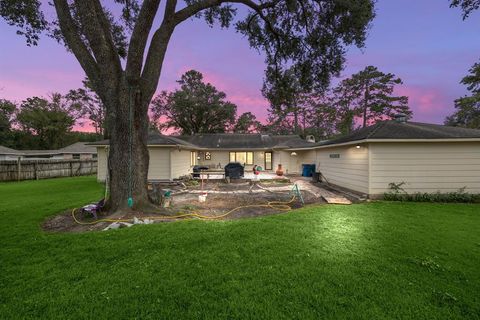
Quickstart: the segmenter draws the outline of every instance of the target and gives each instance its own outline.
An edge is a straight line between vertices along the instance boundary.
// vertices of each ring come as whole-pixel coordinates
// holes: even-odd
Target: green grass
[[[311,319],[342,318],[378,319],[382,318],[429,319],[480,318],[480,206],[381,202],[348,206],[326,206],[310,207],[280,215],[232,221],[186,221],[134,227],[127,229],[77,234],[50,234],[42,232],[39,226],[46,217],[61,211],[99,198],[104,190],[92,177],[73,178],[0,184],[0,317],[8,319],[22,318],[93,318],[97,319],[142,318],[170,318],[174,319],[231,318]]]

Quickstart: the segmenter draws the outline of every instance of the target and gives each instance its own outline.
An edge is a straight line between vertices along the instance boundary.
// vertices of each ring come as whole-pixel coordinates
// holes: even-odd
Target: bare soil
[[[206,216],[218,216],[238,207],[256,205],[265,205],[272,201],[289,202],[292,198],[288,191],[270,192],[254,187],[251,193],[209,193],[206,202],[198,202],[199,193],[189,193],[188,190],[180,188],[169,188],[174,190],[170,207],[164,208],[149,212],[128,212],[123,215],[107,216],[99,216],[99,219],[126,219],[154,217],[156,222],[166,222],[178,220],[179,219],[160,219],[166,216],[174,216],[187,213],[195,213]],[[107,227],[112,222],[100,222],[96,224],[86,225],[77,224],[72,217],[71,209],[50,218],[45,221],[42,226],[44,230],[51,232],[80,232],[101,230]],[[236,219],[261,216],[282,213],[286,211],[264,206],[252,207],[241,208],[222,218],[223,220]],[[224,184],[220,182],[209,182],[203,189],[213,190],[221,192],[232,192],[240,190],[249,190],[251,186],[248,182]],[[326,203],[322,200],[314,197],[311,193],[302,191],[302,195],[306,204],[321,203]],[[83,215],[79,209],[75,214],[76,218],[83,222],[93,222],[94,218]],[[260,183],[261,186],[267,188],[279,186],[287,186],[290,184],[268,183]],[[289,204],[293,210],[302,206],[299,200],[295,199],[296,200]],[[199,190],[200,188],[196,187],[188,187],[189,190]]]

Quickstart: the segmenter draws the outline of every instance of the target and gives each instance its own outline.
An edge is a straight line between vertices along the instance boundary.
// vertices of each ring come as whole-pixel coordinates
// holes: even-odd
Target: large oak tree
[[[230,127],[234,125],[237,106],[226,100],[226,93],[217,90],[212,84],[203,82],[203,76],[200,72],[193,70],[189,70],[177,81],[181,87],[173,92],[169,92],[163,91],[152,100],[151,107],[152,118],[159,131],[172,129],[181,134],[186,135],[190,135],[202,133],[222,133],[227,131]]]
[[[59,39],[76,57],[106,108],[107,114],[107,124],[110,134],[109,166],[110,170],[110,206],[113,211],[127,208],[127,199],[133,197],[136,210],[148,204],[147,179],[149,158],[146,142],[148,131],[148,107],[157,87],[166,51],[173,33],[177,26],[192,18],[203,18],[209,26],[218,23],[222,27],[229,27],[234,21],[239,6],[247,8],[248,13],[235,21],[236,30],[246,36],[251,47],[264,52],[266,65],[280,74],[284,68],[294,66],[300,76],[302,85],[306,87],[324,87],[332,74],[337,74],[343,67],[345,48],[349,45],[363,46],[369,24],[374,15],[374,0],[190,0],[180,2],[172,0],[152,0],[117,0],[110,2],[121,6],[121,17],[116,17],[113,10],[99,0],[53,0],[57,20],[47,23],[38,0],[3,0],[0,4],[0,15],[10,24],[16,26],[18,31],[24,34],[29,44],[36,44],[41,31],[50,28],[51,34]],[[154,27],[156,17],[162,22]]]

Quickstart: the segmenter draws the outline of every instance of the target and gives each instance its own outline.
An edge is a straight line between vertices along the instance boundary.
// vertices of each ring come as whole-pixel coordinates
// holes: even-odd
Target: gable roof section
[[[96,148],[90,145],[89,145],[85,142],[78,142],[60,149],[58,151],[62,153],[89,153],[96,154],[97,152]]]
[[[6,147],[0,145],[0,154],[17,155],[21,155],[22,153],[22,151],[19,151]]]
[[[330,140],[320,142],[315,144],[314,147],[342,144],[352,142],[366,140],[431,140],[431,141],[447,139],[480,139],[480,130],[455,127],[441,125],[412,122],[398,122],[394,120],[382,121],[370,126],[356,130],[345,136]]]

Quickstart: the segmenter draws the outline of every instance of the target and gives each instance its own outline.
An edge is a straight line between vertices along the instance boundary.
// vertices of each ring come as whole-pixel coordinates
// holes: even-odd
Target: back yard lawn
[[[309,207],[284,214],[250,219],[222,221],[182,221],[109,231],[76,234],[44,233],[40,226],[45,217],[102,197],[102,186],[96,183],[94,177],[73,178],[0,184],[0,318],[175,318],[272,318],[318,319],[323,318],[404,318],[427,319],[480,318],[480,205],[409,204],[381,202],[348,206],[324,206]]]

